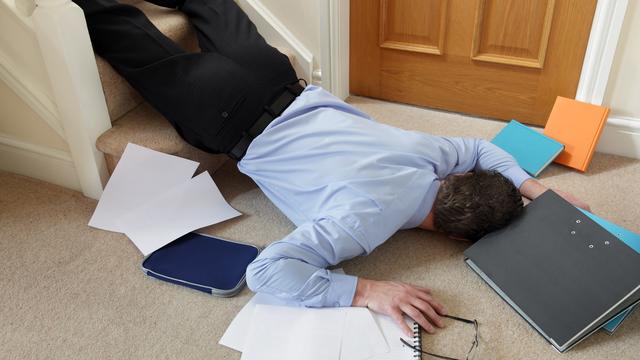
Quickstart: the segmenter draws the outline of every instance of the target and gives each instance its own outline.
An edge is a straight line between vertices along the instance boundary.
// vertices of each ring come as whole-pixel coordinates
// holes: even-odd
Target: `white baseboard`
[[[0,133],[0,170],[3,170],[35,178],[51,183],[76,190],[81,191],[80,183],[70,154],[60,150],[25,142],[9,135]]]
[[[298,75],[303,78],[311,85],[313,79],[314,63],[313,55],[282,23],[260,0],[237,0],[238,3],[256,26],[259,32],[269,44],[277,48],[290,50],[294,55],[293,65]],[[316,79],[316,82],[320,80]]]
[[[611,154],[640,159],[640,118],[613,117],[609,117],[608,121],[604,129],[597,147],[596,151]]]
[[[640,159],[640,118],[618,117],[609,117],[600,137],[596,150],[597,152],[622,156],[638,159]],[[541,133],[544,129],[538,126],[531,126],[531,128]]]

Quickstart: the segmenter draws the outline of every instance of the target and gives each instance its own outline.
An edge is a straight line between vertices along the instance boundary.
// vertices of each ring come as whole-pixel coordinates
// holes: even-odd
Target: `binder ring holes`
[[[581,220],[577,219],[579,220],[576,220],[576,223],[579,223],[577,224],[581,223]]]
[[[573,229],[571,232],[571,235],[575,235],[576,233],[575,229],[574,231]]]
[[[591,244],[590,243],[589,248],[593,249],[591,248],[594,248],[594,246],[595,245]]]

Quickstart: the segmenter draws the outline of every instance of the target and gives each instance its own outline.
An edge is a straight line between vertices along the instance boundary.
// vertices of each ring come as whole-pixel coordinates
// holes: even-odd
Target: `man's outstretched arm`
[[[365,252],[364,248],[330,218],[324,218],[317,221],[304,224],[282,239],[268,246],[247,268],[247,284],[252,291],[271,294],[285,300],[297,302],[309,307],[340,307],[351,306],[357,283],[356,277],[329,271],[326,267],[336,264],[346,259],[360,255]]]
[[[450,173],[464,173],[476,170],[493,170],[499,172],[510,180],[518,189],[527,180],[531,178],[517,163],[515,159],[509,154],[495,145],[485,140],[474,138],[444,138],[453,145],[458,159]]]
[[[330,218],[324,218],[317,221],[303,224],[283,239],[268,246],[247,269],[247,284],[251,290],[270,294],[286,300],[297,302],[309,307],[346,307],[350,306],[367,307],[371,310],[391,316],[410,338],[411,332],[404,320],[405,315],[417,321],[426,331],[433,332],[436,326],[441,327],[442,323],[439,315],[444,314],[444,309],[432,296],[428,289],[398,282],[378,281],[361,278],[329,271],[326,267],[365,253],[365,248],[336,222]]]
[[[532,200],[534,199],[549,189],[549,188],[544,185],[535,179],[531,178],[522,183],[519,189],[521,194],[526,197]],[[555,192],[567,201],[573,205],[588,211],[591,211],[590,206],[570,193],[558,190],[553,188],[554,193]]]
[[[458,157],[453,172],[457,172],[461,173],[476,170],[494,170],[499,172],[511,180],[523,196],[532,200],[547,190],[547,187],[529,175],[519,166],[514,158],[504,150],[493,144],[485,140],[472,138],[444,138],[453,145],[456,150]],[[572,194],[554,189],[562,197],[573,205],[584,209],[590,211],[589,206]]]

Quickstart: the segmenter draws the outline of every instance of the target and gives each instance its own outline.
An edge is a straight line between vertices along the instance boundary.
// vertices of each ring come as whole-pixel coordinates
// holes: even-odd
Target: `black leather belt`
[[[239,142],[232,148],[228,155],[235,160],[240,161],[245,154],[251,142],[266,129],[266,128],[273,120],[281,115],[284,111],[303,91],[304,87],[298,83],[294,83],[286,86],[286,90],[275,99],[270,105],[266,106],[262,115],[257,120],[251,128],[243,132],[243,135]]]

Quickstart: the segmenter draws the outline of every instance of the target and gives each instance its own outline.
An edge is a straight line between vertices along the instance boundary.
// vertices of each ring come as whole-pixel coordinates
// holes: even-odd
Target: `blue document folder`
[[[632,232],[615,224],[601,218],[585,210],[580,209],[582,212],[633,249],[640,254],[640,235]],[[611,335],[634,309],[635,306],[626,310],[615,317],[605,324],[602,329]]]
[[[514,157],[520,166],[531,175],[535,177],[559,155],[564,148],[563,144],[542,134],[515,120],[512,120],[493,138],[492,143],[503,149]]]

